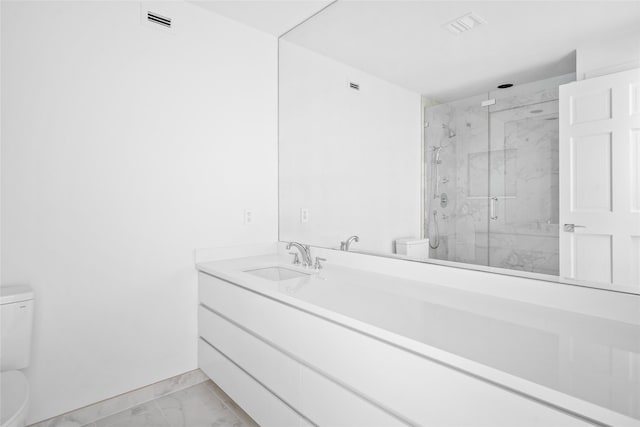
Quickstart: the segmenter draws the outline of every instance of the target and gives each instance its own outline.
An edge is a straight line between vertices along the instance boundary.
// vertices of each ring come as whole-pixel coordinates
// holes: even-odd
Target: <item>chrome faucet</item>
[[[343,241],[342,240],[340,249],[343,251],[349,251],[352,242],[359,242],[359,237],[356,235],[355,235],[350,237],[345,241]]]
[[[311,257],[310,248],[308,245],[304,245],[297,242],[290,242],[285,249],[290,250],[294,246],[300,253],[302,261],[302,267],[309,267],[313,266]]]

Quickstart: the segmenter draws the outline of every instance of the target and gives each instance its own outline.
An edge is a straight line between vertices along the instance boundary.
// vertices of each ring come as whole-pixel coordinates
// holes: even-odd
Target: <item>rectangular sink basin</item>
[[[297,271],[277,266],[269,267],[250,270],[245,270],[244,272],[266,279],[274,281],[282,281],[297,278],[306,277],[310,275],[310,274]]]

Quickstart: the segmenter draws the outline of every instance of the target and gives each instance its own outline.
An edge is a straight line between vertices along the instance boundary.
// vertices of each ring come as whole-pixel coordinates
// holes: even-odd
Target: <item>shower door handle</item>
[[[494,220],[494,221],[498,219],[498,217],[496,213],[496,205],[498,201],[498,198],[496,197],[491,197],[490,200],[490,220]]]

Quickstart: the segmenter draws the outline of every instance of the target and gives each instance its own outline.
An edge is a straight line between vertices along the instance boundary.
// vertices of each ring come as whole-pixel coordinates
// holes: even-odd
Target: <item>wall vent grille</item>
[[[484,19],[477,15],[473,13],[468,13],[444,24],[444,28],[450,32],[456,35],[461,34],[481,25],[487,23]]]
[[[171,19],[151,12],[147,12],[147,20],[149,21],[163,26],[169,28],[171,27]]]
[[[349,82],[349,86],[351,89],[358,90],[360,89],[360,85],[356,83],[352,82]]]

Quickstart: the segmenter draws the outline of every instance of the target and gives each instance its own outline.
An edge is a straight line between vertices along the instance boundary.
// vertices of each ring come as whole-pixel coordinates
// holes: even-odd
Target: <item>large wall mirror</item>
[[[590,1],[352,1],[338,0],[279,39],[279,203],[280,239],[325,247],[578,284],[640,294],[640,2]]]

